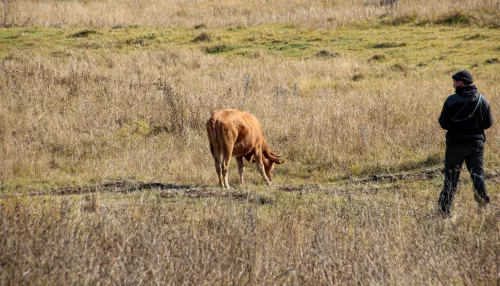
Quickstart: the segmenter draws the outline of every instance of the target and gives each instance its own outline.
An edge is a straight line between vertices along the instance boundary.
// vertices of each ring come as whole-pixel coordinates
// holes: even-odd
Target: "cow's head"
[[[263,160],[263,164],[264,164],[266,174],[269,180],[272,181],[273,179],[273,175],[274,169],[277,164],[281,164],[285,162],[285,159],[281,158],[283,157],[272,152],[269,152],[269,156]]]

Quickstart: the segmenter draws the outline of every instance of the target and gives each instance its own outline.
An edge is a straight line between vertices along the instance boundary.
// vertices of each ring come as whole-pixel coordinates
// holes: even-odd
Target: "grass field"
[[[433,26],[426,27],[407,26],[364,29],[309,30],[278,25],[270,25],[245,29],[217,28],[200,30],[181,28],[65,29],[39,28],[6,28],[0,33],[2,64],[2,108],[4,160],[0,173],[6,181],[66,181],[84,182],[92,180],[135,178],[142,180],[157,180],[199,185],[213,182],[211,157],[207,155],[207,141],[203,126],[212,111],[219,108],[242,108],[255,113],[262,123],[271,146],[290,160],[280,171],[288,181],[316,178],[321,182],[344,176],[407,170],[422,167],[440,166],[444,147],[444,134],[437,122],[443,101],[452,91],[450,76],[456,71],[467,67],[476,76],[479,89],[488,97],[494,113],[499,104],[495,97],[498,92],[497,76],[500,35],[496,29]],[[498,166],[498,129],[495,124],[488,134],[487,168],[494,169]]]
[[[487,213],[477,214],[469,175],[464,169],[452,219],[443,219],[435,214],[436,199],[443,185],[444,132],[437,122],[444,100],[453,92],[451,74],[466,68],[472,73],[480,92],[487,96],[495,120],[500,109],[500,57],[499,6],[495,1],[444,1],[437,7],[429,1],[400,1],[396,6],[382,5],[380,1],[247,1],[243,4],[236,1],[52,1],[0,1],[0,281],[11,284],[313,284],[494,285],[500,283],[500,133],[496,122],[487,132],[485,168],[492,202]],[[247,184],[239,187],[235,161],[230,164],[230,191],[219,190],[204,126],[212,111],[222,108],[240,108],[256,114],[273,151],[284,155],[288,162],[277,167],[274,187],[266,187],[255,168],[247,168]]]

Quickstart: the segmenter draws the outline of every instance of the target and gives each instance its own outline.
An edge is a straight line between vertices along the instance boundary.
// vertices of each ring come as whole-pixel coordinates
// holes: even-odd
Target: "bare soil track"
[[[194,199],[211,198],[226,198],[234,201],[261,204],[261,205],[268,204],[274,205],[275,203],[272,199],[248,192],[235,190],[221,190],[217,188],[199,187],[184,185],[167,184],[152,182],[147,183],[139,182],[127,182],[119,181],[115,182],[83,186],[69,187],[37,191],[39,190],[33,190],[26,193],[29,196],[39,196],[54,195],[58,196],[77,195],[81,195],[97,193],[105,193],[126,194],[146,190],[154,190],[159,191],[157,195],[161,198],[190,198]],[[16,196],[13,193],[0,195],[0,197]]]
[[[275,205],[275,201],[270,198],[262,196],[246,190],[222,190],[216,187],[200,187],[185,185],[168,184],[155,182],[134,182],[119,181],[113,182],[82,186],[55,188],[44,190],[30,190],[24,193],[20,194],[9,193],[0,195],[0,198],[10,197],[20,195],[37,196],[54,195],[58,196],[91,194],[96,193],[126,194],[146,190],[154,190],[158,191],[157,196],[161,198],[185,198],[192,199],[215,198],[224,198],[240,202],[245,202],[265,205]],[[371,183],[391,183],[430,180],[443,177],[443,170],[435,168],[424,170],[387,174],[380,174],[363,177],[354,178],[350,177],[343,177],[337,181],[347,181],[354,186],[358,186]],[[285,192],[296,192],[300,196],[305,193],[323,192],[343,196],[351,195],[356,192],[371,193],[379,192],[379,188],[374,187],[358,188],[335,186],[333,185],[311,184],[309,185],[274,185],[273,188]],[[500,184],[500,172],[496,171],[491,171],[486,174],[486,179]],[[464,172],[463,176],[468,178],[468,173]]]
[[[359,178],[353,178],[347,177],[342,179],[349,179],[353,181],[353,183],[364,183],[371,182],[380,183],[384,182],[388,183],[392,183],[400,181],[415,181],[428,180],[438,178],[444,176],[444,170],[440,168],[433,168],[431,169],[427,169],[409,172],[401,172],[389,174],[377,174],[365,177]],[[496,182],[500,179],[500,171],[491,170],[486,172],[485,178],[488,180],[492,180]],[[462,176],[469,176],[468,172],[464,169],[462,169]]]

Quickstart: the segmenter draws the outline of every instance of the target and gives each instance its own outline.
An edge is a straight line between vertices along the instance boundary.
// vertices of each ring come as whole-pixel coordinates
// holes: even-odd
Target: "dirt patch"
[[[431,169],[413,171],[403,172],[383,174],[376,174],[358,177],[350,175],[345,176],[340,178],[334,181],[349,181],[355,184],[370,183],[394,183],[398,181],[413,181],[433,179],[438,177],[443,176],[443,170],[436,168]]]
[[[391,183],[403,180],[406,181],[412,181],[432,179],[443,176],[443,171],[439,169],[432,169],[430,170],[424,170],[416,172],[401,173],[389,174],[385,174],[375,175],[357,180],[353,181],[362,182],[387,182]]]
[[[68,187],[58,188],[54,188],[47,190],[43,190],[39,191],[35,190],[27,192],[31,196],[44,195],[72,195],[94,193],[129,193],[144,190],[158,189],[159,190],[176,190],[189,189],[193,187],[191,186],[170,184],[156,183],[145,183],[123,182],[114,182],[99,184],[83,186]]]
[[[394,183],[400,181],[407,181],[405,182],[414,181],[434,179],[440,177],[444,178],[444,170],[440,168],[438,169],[432,169],[422,170],[411,172],[405,172],[389,174],[377,174],[366,177],[356,178],[342,178],[345,179],[350,179],[354,183],[366,183],[370,182],[381,183]],[[487,171],[485,176],[486,180],[491,180],[497,183],[500,179],[500,172],[491,170],[493,171]],[[469,174],[465,168],[463,168],[460,176],[469,176]]]
[[[126,182],[111,182],[107,183],[84,186],[57,188],[46,190],[34,190],[26,192],[28,196],[37,196],[54,195],[58,196],[75,195],[80,195],[96,193],[107,193],[126,194],[146,190],[154,190],[159,191],[158,196],[161,198],[190,198],[194,199],[215,198],[226,198],[234,201],[251,203],[263,205],[276,205],[273,199],[249,192],[233,190],[222,190],[217,188],[197,187],[182,185],[168,184],[152,182],[148,183]],[[7,194],[2,197],[16,196],[12,194]]]
[[[36,196],[42,196],[53,195],[57,196],[76,195],[82,195],[96,193],[107,193],[126,194],[146,190],[153,190],[158,191],[159,198],[185,198],[192,199],[223,198],[235,201],[251,203],[263,205],[275,205],[276,203],[274,199],[243,190],[224,190],[214,187],[200,187],[152,182],[128,182],[119,181],[92,185],[56,188],[41,190],[30,190],[20,193],[9,193],[0,195],[0,198],[12,197],[21,195]],[[273,189],[285,192],[295,192],[299,196],[310,193],[316,193],[320,192],[343,196],[347,196],[362,193],[377,193],[380,189],[368,183],[395,183],[402,181],[407,182],[439,178],[443,178],[443,170],[439,169],[429,169],[412,172],[405,172],[389,174],[379,174],[363,177],[343,177],[337,180],[339,182],[349,180],[349,186],[338,186],[330,184],[324,185],[319,184],[303,185],[272,185]],[[492,183],[500,183],[500,171],[486,171],[486,180]],[[462,170],[462,177],[469,177],[467,170]],[[396,183],[394,188],[398,188]],[[387,190],[387,186],[383,189]]]
[[[234,201],[251,203],[263,205],[275,205],[275,201],[273,199],[261,196],[253,193],[237,191],[210,190],[208,189],[197,189],[175,190],[170,189],[162,191],[159,195],[162,198],[190,198],[194,199],[211,198],[225,198],[230,199]]]
[[[332,195],[341,196],[345,196],[349,197],[358,194],[365,194],[369,193],[373,194],[378,192],[380,189],[376,187],[361,187],[355,184],[350,187],[342,187],[330,185],[308,185],[292,186],[276,185],[275,188],[285,192],[295,192],[299,198],[304,194],[317,193],[324,193]]]

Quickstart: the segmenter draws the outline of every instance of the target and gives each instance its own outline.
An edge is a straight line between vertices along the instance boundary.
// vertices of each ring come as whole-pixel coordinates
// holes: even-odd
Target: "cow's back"
[[[209,140],[215,144],[217,141],[219,145],[232,145],[233,149],[233,155],[238,156],[243,156],[247,154],[257,146],[262,146],[263,138],[262,130],[260,124],[257,119],[253,114],[243,111],[235,109],[224,109],[213,112],[211,117],[207,123],[207,129],[212,128],[212,131],[208,130],[209,134]],[[213,132],[211,137],[209,132]]]

